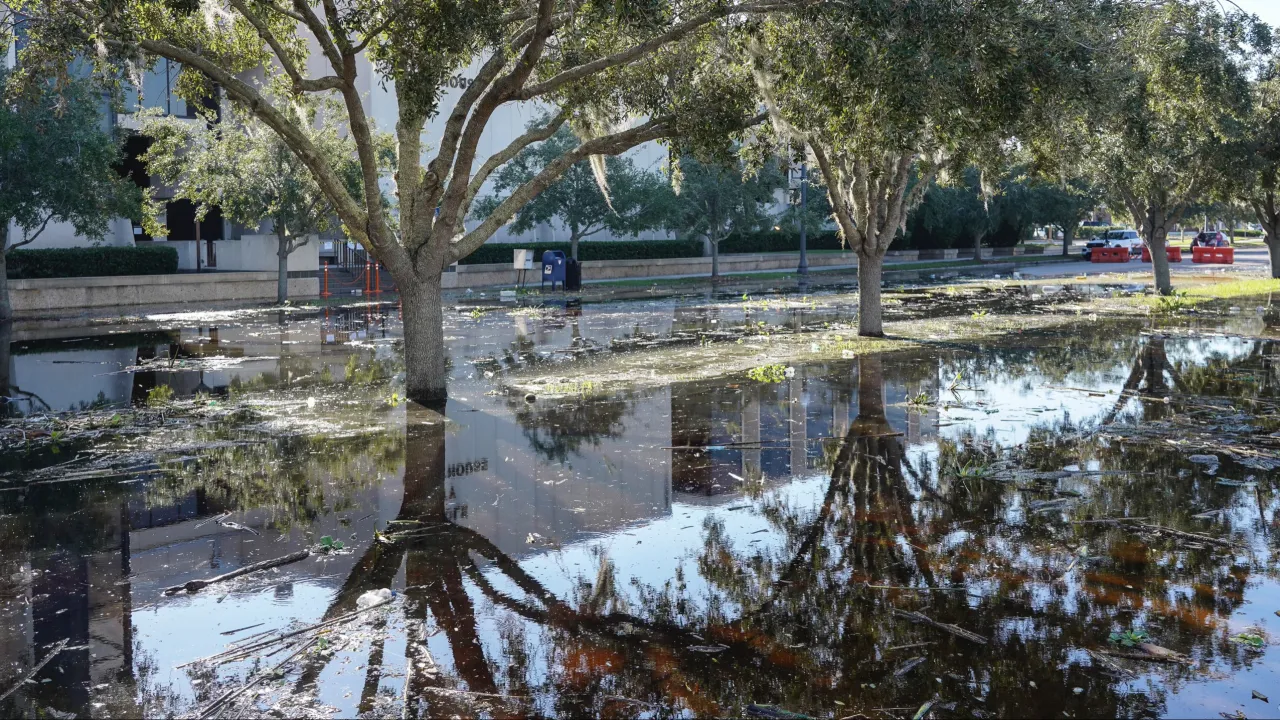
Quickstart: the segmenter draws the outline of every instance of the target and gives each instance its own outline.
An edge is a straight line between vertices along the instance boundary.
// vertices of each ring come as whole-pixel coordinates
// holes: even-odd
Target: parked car
[[[1231,245],[1229,237],[1220,231],[1205,231],[1197,234],[1191,243],[1191,247],[1228,247]]]
[[[1100,236],[1096,236],[1087,242],[1083,254],[1083,259],[1087,261],[1091,260],[1092,250],[1097,247],[1124,248],[1129,250],[1131,259],[1140,256],[1144,245],[1144,241],[1136,230],[1128,229],[1110,230]]]

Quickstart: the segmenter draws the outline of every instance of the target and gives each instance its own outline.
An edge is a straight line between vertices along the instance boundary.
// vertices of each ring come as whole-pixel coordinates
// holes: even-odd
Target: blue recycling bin
[[[556,282],[560,283],[561,289],[564,289],[566,277],[566,257],[564,252],[549,250],[542,254],[542,286],[549,281],[552,285],[552,290],[555,290]]]

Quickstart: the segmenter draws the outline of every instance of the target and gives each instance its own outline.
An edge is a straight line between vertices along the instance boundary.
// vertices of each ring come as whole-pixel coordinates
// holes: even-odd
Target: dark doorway
[[[123,150],[124,158],[114,167],[121,177],[131,179],[137,187],[147,190],[151,188],[151,179],[145,164],[140,158],[152,144],[152,139],[132,132],[125,138]],[[151,235],[147,233],[140,223],[135,221],[133,225],[133,238],[135,242],[148,242],[153,239]]]
[[[166,203],[167,226],[169,231],[169,241],[188,240],[197,240],[195,224],[196,205],[189,200],[177,199]],[[223,239],[223,220],[220,209],[216,206],[209,208],[200,225],[200,239],[210,241]]]

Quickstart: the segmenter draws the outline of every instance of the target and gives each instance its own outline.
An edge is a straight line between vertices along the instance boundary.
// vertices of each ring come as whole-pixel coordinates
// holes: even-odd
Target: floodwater
[[[994,344],[947,343],[916,351],[797,366],[766,383],[742,375],[596,395],[574,373],[596,353],[637,351],[694,333],[703,339],[761,322],[798,331],[853,318],[854,306],[823,298],[744,310],[733,299],[688,297],[517,310],[464,306],[447,318],[453,385],[444,417],[400,400],[395,306],[147,315],[134,323],[81,329],[14,329],[8,366],[13,427],[34,427],[55,412],[125,410],[171,390],[178,401],[200,396],[204,414],[163,416],[148,425],[8,450],[0,470],[0,689],[3,716],[399,717],[472,716],[724,716],[860,718],[959,717],[1274,717],[1280,714],[1280,576],[1275,565],[1280,457],[1280,334],[1250,302],[1238,313],[1187,319],[1082,319],[1067,328]],[[532,400],[503,389],[508,372],[562,363],[568,394]],[[310,548],[324,548],[299,561],[170,596],[163,590]],[[985,302],[1036,308],[1044,292],[1018,289],[954,306],[965,314]],[[914,313],[910,292],[889,312]],[[375,608],[363,594],[389,588]],[[323,629],[281,635],[330,620]]]

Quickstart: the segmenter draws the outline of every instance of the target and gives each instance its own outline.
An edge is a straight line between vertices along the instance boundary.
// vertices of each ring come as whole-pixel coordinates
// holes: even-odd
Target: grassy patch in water
[[[1182,287],[1189,297],[1211,299],[1227,299],[1252,296],[1265,295],[1271,293],[1280,292],[1280,279],[1256,278],[1204,282],[1186,285]]]

